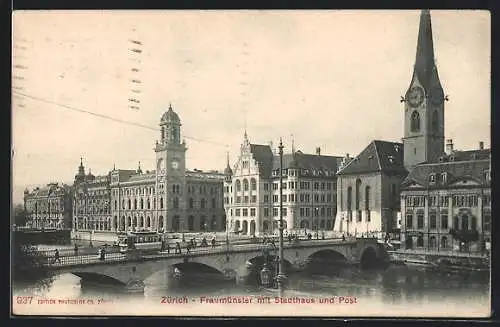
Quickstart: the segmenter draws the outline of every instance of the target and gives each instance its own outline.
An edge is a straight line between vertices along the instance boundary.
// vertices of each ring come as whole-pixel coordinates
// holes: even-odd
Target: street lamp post
[[[319,237],[319,209],[317,206],[315,209],[316,222],[315,226],[316,228],[315,235],[316,233],[316,238],[318,241]]]
[[[279,218],[280,216],[279,225],[279,268],[277,278],[278,287],[281,295],[282,295],[284,289],[284,285],[286,278],[284,271],[284,255],[283,232],[284,228],[283,219],[283,198],[282,200],[283,192],[282,184],[283,182],[283,148],[282,139],[280,138],[279,150],[280,164],[280,186],[279,190],[280,196],[279,200],[280,205],[280,209]]]

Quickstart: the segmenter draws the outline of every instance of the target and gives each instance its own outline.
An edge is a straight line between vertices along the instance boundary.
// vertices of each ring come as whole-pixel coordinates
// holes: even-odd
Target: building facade
[[[110,174],[102,176],[94,176],[90,171],[86,175],[82,160],[78,169],[78,173],[75,177],[73,188],[73,230],[76,231],[108,231],[112,230],[111,212],[110,181]]]
[[[30,192],[27,188],[24,193],[24,208],[27,215],[26,226],[39,229],[70,229],[72,225],[72,190],[70,186],[64,184],[60,185],[57,183],[52,183],[43,188],[38,187]]]
[[[489,149],[484,149],[481,142],[479,150],[465,151],[454,151],[450,139],[447,154],[443,155],[438,163],[416,165],[402,184],[401,203],[404,216],[402,221],[401,234],[402,245],[406,249],[423,249],[433,251],[477,251],[484,250],[485,246],[491,242],[491,153]]]
[[[229,166],[229,159],[225,170],[224,193],[224,201],[226,213],[228,220],[228,230],[245,235],[260,235],[277,233],[280,219],[280,187],[282,191],[283,217],[285,229],[289,232],[332,230],[336,211],[336,171],[341,161],[341,157],[322,155],[318,147],[316,154],[306,154],[292,149],[292,153],[283,154],[283,170],[280,172],[280,159],[279,155],[273,153],[271,145],[250,144],[246,131],[240,150],[240,154],[233,168]],[[283,184],[280,186],[280,174],[281,172]]]
[[[114,169],[104,176],[86,176],[82,164],[75,180],[75,206],[74,229],[116,232],[136,230],[149,230],[162,232],[223,231],[226,227],[223,200],[223,189],[224,175],[216,171],[204,172],[200,170],[186,170],[186,154],[187,148],[185,142],[181,140],[181,121],[171,106],[163,115],[160,122],[161,135],[155,145],[156,161],[156,170],[144,172],[140,166],[135,170]]]
[[[357,235],[371,233],[379,233],[396,232],[400,205],[399,196],[401,183],[408,173],[403,164],[404,153],[403,144],[377,140],[372,142],[357,156],[353,158],[346,158],[345,163],[338,172],[337,189],[337,214],[335,230],[342,233]]]

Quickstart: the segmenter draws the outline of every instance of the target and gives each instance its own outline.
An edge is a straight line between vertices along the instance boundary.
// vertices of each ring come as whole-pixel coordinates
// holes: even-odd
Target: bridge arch
[[[88,283],[99,285],[103,285],[122,286],[126,285],[125,283],[117,279],[104,274],[97,273],[93,272],[85,272],[73,271],[75,272],[70,272],[71,274],[80,278],[81,280],[80,282],[82,286]]]
[[[308,261],[319,261],[331,263],[334,262],[342,261],[346,261],[348,260],[345,255],[338,251],[331,249],[321,249],[323,250],[316,251],[309,255],[308,257]]]
[[[371,245],[368,245],[363,248],[361,252],[360,251],[359,261],[361,268],[366,269],[372,269],[377,267],[380,266],[381,260],[378,254],[379,251],[375,247]]]

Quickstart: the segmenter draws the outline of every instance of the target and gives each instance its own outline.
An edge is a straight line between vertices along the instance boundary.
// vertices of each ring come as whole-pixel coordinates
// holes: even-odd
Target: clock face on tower
[[[444,94],[442,88],[438,87],[433,87],[431,90],[430,94],[431,98],[431,103],[436,106],[442,104],[444,100]]]
[[[407,100],[410,106],[415,107],[417,107],[421,105],[424,100],[424,95],[425,97],[424,91],[421,87],[417,86],[413,86],[409,91],[407,95]]]
[[[179,162],[177,160],[173,160],[172,163],[172,168],[176,170],[179,168]]]

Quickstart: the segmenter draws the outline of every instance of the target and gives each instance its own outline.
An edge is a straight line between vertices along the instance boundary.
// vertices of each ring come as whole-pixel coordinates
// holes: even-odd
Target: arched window
[[[138,209],[137,208],[137,199],[134,199],[134,210]]]
[[[441,239],[441,248],[447,248],[448,246],[448,241],[446,236],[443,236]]]
[[[468,230],[469,225],[468,216],[466,215],[462,215],[461,228],[463,230]]]
[[[424,241],[423,236],[419,235],[421,236],[418,236],[417,241],[417,247],[423,247],[424,243]]]
[[[207,227],[206,219],[205,216],[202,216],[200,220],[200,230],[202,231],[206,231]]]
[[[411,115],[411,131],[414,132],[419,132],[420,130],[420,116],[418,112],[417,111],[413,111],[413,112]]]
[[[147,209],[150,209],[151,205],[150,199],[147,199]]]
[[[114,200],[114,210],[117,210],[117,200]]]
[[[178,209],[179,205],[179,201],[178,197],[175,197],[173,200],[173,207],[174,209]]]
[[[249,186],[248,181],[247,179],[243,179],[243,189],[244,191],[248,191],[249,190]]]
[[[355,190],[356,196],[356,210],[359,210],[360,208],[360,191],[361,181],[362,180],[358,179],[356,181],[356,186]]]
[[[256,182],[255,178],[251,178],[251,190],[254,191],[256,190]]]
[[[438,111],[436,110],[434,110],[432,114],[431,126],[433,131],[436,132],[438,131],[439,127],[439,120]]]
[[[453,229],[457,230],[459,227],[459,219],[456,215],[453,220]]]
[[[143,209],[144,209],[144,202],[142,198],[140,200],[140,208]]]
[[[128,208],[130,211],[131,207],[131,201],[132,200],[128,199]]]
[[[189,216],[188,219],[188,229],[189,231],[193,231],[194,229],[194,218],[193,216]]]
[[[436,248],[436,240],[435,236],[431,236],[429,240],[429,247],[432,249]]]
[[[235,184],[236,188],[236,191],[239,191],[237,192],[241,191],[241,184],[240,180],[236,180]]]
[[[161,139],[164,140],[165,136],[165,129],[163,126],[161,129]]]
[[[160,209],[163,209],[164,205],[163,202],[163,198],[160,198]]]
[[[369,210],[370,208],[370,186],[366,186],[365,189],[365,210]]]
[[[350,211],[352,210],[352,188],[350,185],[347,190],[347,210]]]

